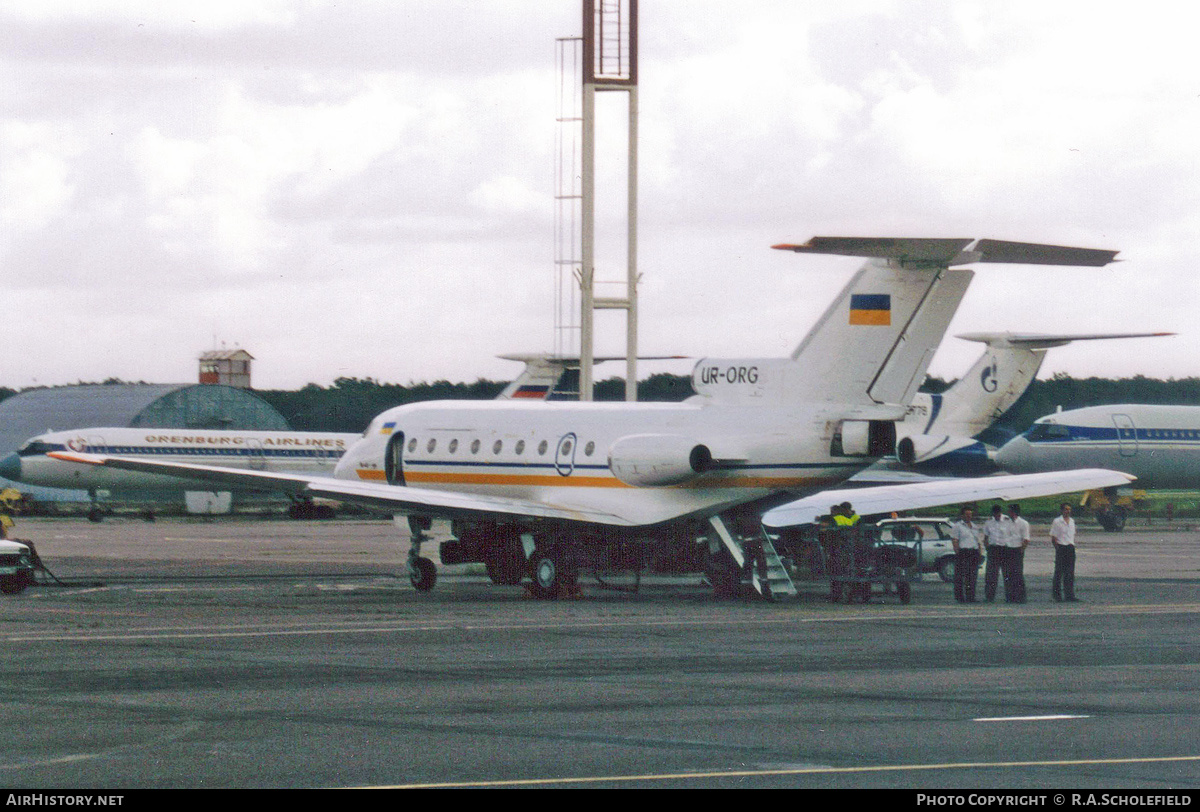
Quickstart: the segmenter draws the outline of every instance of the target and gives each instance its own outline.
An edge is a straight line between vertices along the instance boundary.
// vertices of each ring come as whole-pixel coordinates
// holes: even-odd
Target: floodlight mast
[[[580,400],[591,401],[594,393],[594,315],[596,309],[622,309],[626,311],[626,375],[625,400],[634,401],[637,396],[637,140],[637,0],[583,0],[581,185],[580,322]],[[595,268],[596,114],[595,95],[597,91],[626,92],[628,105],[627,172],[627,271],[624,296],[597,297],[595,293]]]

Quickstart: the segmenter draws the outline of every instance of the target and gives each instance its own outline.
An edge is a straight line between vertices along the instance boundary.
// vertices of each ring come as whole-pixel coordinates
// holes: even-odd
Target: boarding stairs
[[[749,571],[749,582],[763,598],[774,601],[797,596],[798,592],[786,566],[770,538],[762,530],[750,539],[734,535],[719,516],[713,516],[709,521],[717,537],[743,573]]]

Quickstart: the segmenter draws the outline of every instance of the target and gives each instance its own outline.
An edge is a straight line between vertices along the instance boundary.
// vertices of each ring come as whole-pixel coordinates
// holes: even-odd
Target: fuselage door
[[[403,473],[403,453],[405,436],[403,432],[395,432],[389,439],[384,459],[386,480],[388,484],[401,486],[405,485]]]
[[[1137,453],[1137,447],[1136,428],[1131,417],[1124,414],[1113,414],[1112,419],[1116,427],[1120,456],[1125,457],[1134,457]]]
[[[558,474],[564,477],[570,476],[573,472],[575,462],[576,438],[575,433],[568,433],[561,437],[556,450],[555,466]]]
[[[264,449],[260,440],[253,438],[248,438],[246,444],[248,455],[249,467],[253,470],[264,470],[266,467],[266,458]]]

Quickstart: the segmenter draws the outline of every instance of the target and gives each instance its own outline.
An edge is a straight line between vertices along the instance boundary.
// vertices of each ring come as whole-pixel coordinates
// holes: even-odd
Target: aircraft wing
[[[295,474],[285,474],[202,465],[165,462],[72,452],[50,452],[48,456],[72,463],[96,465],[118,469],[207,481],[241,488],[283,492],[293,496],[319,497],[347,501],[402,513],[410,512],[430,514],[442,518],[473,518],[522,516],[541,519],[593,523],[614,526],[634,526],[643,522],[603,510],[582,506],[384,484]]]
[[[832,505],[850,501],[858,515],[881,514],[991,499],[1012,500],[1128,485],[1137,478],[1128,474],[1102,469],[1080,470],[1021,475],[1006,475],[969,479],[954,479],[885,486],[828,490],[777,507],[765,513],[761,522],[768,530],[813,523],[819,516],[828,514]]]

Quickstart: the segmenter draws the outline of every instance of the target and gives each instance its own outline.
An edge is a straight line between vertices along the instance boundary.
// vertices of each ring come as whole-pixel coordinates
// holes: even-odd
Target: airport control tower
[[[580,363],[580,400],[592,400],[596,310],[626,310],[626,400],[636,400],[637,386],[637,55],[637,0],[583,0],[582,37],[558,39],[559,94],[558,115],[558,164],[556,170],[556,280],[555,353],[560,356],[572,355],[577,338]],[[620,164],[622,156],[606,153],[599,173],[597,165],[597,120],[617,128],[619,122],[597,113],[597,94],[626,101],[625,200],[625,229],[623,251],[619,234],[597,234],[597,199],[610,203],[612,195],[598,195],[598,178],[614,179],[613,164]],[[598,278],[598,266],[610,273],[623,262],[625,269],[624,279]],[[613,108],[606,103],[602,106],[606,114]],[[606,222],[616,222],[621,218],[605,217]],[[603,285],[603,296],[597,293],[597,285]]]

